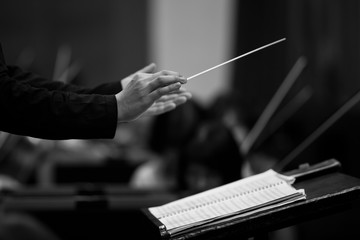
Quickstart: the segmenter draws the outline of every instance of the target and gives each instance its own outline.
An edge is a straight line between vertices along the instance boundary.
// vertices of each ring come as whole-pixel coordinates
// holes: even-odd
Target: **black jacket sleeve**
[[[85,94],[95,94],[114,95],[122,90],[122,87],[120,81],[102,84],[92,88],[88,88],[80,86],[69,84],[64,83],[59,81],[51,81],[36,74],[30,72],[24,71],[17,66],[7,65],[7,72],[9,76],[24,84],[28,84],[34,87],[43,88],[50,90],[56,90],[70,92]]]
[[[78,86],[65,84],[61,82],[50,81],[30,73],[26,73],[15,67],[8,67],[5,62],[0,45],[0,130],[14,134],[46,139],[88,139],[113,138],[115,134],[117,123],[117,104],[114,94],[121,90],[121,86],[120,82],[116,83],[103,84],[96,88],[82,88]]]

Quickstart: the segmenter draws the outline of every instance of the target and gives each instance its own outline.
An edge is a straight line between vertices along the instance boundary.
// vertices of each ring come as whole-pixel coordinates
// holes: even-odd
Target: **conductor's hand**
[[[152,116],[164,113],[174,109],[179,105],[184,103],[191,98],[191,94],[181,87],[181,86],[187,82],[186,78],[182,77],[176,72],[164,70],[156,73],[150,73],[144,72],[150,69],[144,68],[144,71],[140,71],[132,75],[130,80],[126,85],[123,90],[116,95],[118,110],[118,122],[127,122],[132,121],[142,116]]]

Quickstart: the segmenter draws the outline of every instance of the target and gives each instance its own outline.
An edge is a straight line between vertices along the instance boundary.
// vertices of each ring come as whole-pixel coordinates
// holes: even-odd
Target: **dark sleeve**
[[[41,88],[45,88],[49,90],[56,90],[70,92],[85,94],[102,94],[113,95],[121,91],[122,87],[120,81],[113,82],[101,84],[97,86],[92,88],[88,88],[71,84],[66,84],[62,82],[58,81],[52,81],[30,72],[24,71],[16,66],[8,65],[7,68],[7,74],[11,77],[22,83],[32,85],[30,86]]]
[[[117,105],[115,96],[111,94],[111,89],[105,90],[100,88],[96,91],[103,91],[104,94],[88,94],[96,92],[94,90],[86,90],[73,86],[66,86],[61,83],[54,83],[59,85],[54,85],[45,83],[44,79],[39,78],[25,77],[30,75],[21,75],[21,78],[16,74],[9,75],[9,70],[6,65],[0,48],[0,130],[14,134],[46,139],[86,139],[113,138],[115,134],[117,123]]]

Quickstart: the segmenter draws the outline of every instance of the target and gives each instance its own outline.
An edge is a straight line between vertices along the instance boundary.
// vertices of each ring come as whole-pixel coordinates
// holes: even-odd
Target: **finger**
[[[191,99],[192,95],[190,94],[192,93],[186,92],[182,93],[177,94],[179,93],[177,93],[164,95],[159,98],[156,102],[161,102],[172,101],[178,98],[183,97],[181,98],[186,98],[186,100]]]
[[[173,105],[178,106],[185,103],[186,101],[187,103],[187,98],[183,96],[177,96],[175,97],[174,97],[170,100],[163,102],[155,102],[153,106],[156,107],[160,107],[169,106],[173,107]]]
[[[191,99],[192,98],[192,94],[189,92],[182,92],[184,93],[180,93],[179,95],[188,98],[186,99]]]
[[[147,79],[147,81],[150,81],[156,79],[156,76],[155,78],[154,74],[142,72],[138,72],[134,74],[133,79],[134,80],[140,80],[140,79],[142,80]]]
[[[177,106],[186,102],[190,99],[191,99],[191,95],[187,95],[179,94],[181,95],[176,94],[174,95],[167,95],[163,96],[154,102],[157,103],[163,103],[172,102],[176,104]]]
[[[167,86],[158,88],[155,90],[149,93],[148,98],[149,96],[150,100],[154,102],[160,98],[165,95],[172,94],[172,92],[178,90],[181,86],[182,85],[178,82],[171,84]]]
[[[178,106],[185,103],[185,101],[186,103],[188,99],[186,97],[182,96],[179,96],[172,100],[172,102],[177,106]]]
[[[148,87],[149,85],[149,90],[150,92],[166,86],[169,86],[176,83],[184,84],[187,82],[186,78],[170,75],[168,76],[160,76],[150,81]],[[180,87],[179,88],[175,88],[174,91],[179,89]]]
[[[174,105],[179,105],[184,103],[189,99],[185,96],[179,95],[175,95],[171,97],[165,96],[164,97],[166,98],[161,98],[157,101],[155,102],[158,103],[167,103],[172,102],[176,104]]]
[[[123,88],[124,89],[128,84],[131,80],[136,80],[141,78],[142,77],[147,77],[151,76],[149,74],[154,72],[155,68],[156,68],[156,64],[154,63],[152,63],[139,70],[133,74],[127,77],[121,81]],[[149,75],[144,75],[144,74],[148,74]]]
[[[176,95],[181,95],[187,97],[189,99],[193,98],[192,97],[192,94],[189,92],[181,88],[180,89],[175,91],[171,93],[171,95],[175,94]]]
[[[161,102],[156,102],[142,115],[149,116],[158,115],[172,110],[176,108],[178,106],[185,103],[187,100],[187,98],[185,97],[178,97],[169,101]]]
[[[171,76],[169,75],[173,76],[184,77],[178,72],[167,70],[161,70],[161,71],[154,73],[157,77],[162,76]]]
[[[154,63],[152,63],[143,68],[138,71],[140,73],[154,73],[154,72],[156,68],[156,64]]]
[[[168,95],[164,95],[160,97],[157,101],[158,102],[163,102],[170,101],[174,99],[179,95],[177,94],[166,94]]]
[[[168,103],[155,103],[141,116],[152,116],[162,114],[166,112],[170,111],[176,108],[176,107],[175,103],[171,102],[166,102]]]

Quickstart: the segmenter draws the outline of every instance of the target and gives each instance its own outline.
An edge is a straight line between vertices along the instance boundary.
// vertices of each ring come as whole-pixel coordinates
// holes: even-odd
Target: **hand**
[[[178,106],[184,103],[192,97],[192,94],[189,92],[184,88],[180,88],[180,89],[172,94],[165,95],[160,98],[156,101],[155,100],[154,104],[143,113],[142,116],[152,116],[161,114],[174,109]]]
[[[151,116],[161,114],[174,109],[179,105],[185,103],[192,95],[184,89],[181,89],[181,84],[185,84],[188,80],[178,74],[178,73],[166,70],[151,74],[138,71],[137,73],[133,74],[133,78],[129,81],[123,90],[116,95],[118,106],[118,122],[128,122],[136,119],[143,115],[146,116]]]
[[[121,84],[123,89],[125,88],[130,81],[134,78],[135,74],[140,73],[154,73],[154,72],[156,68],[156,67],[155,63],[152,63],[143,68],[139,70],[135,73],[121,80]]]

